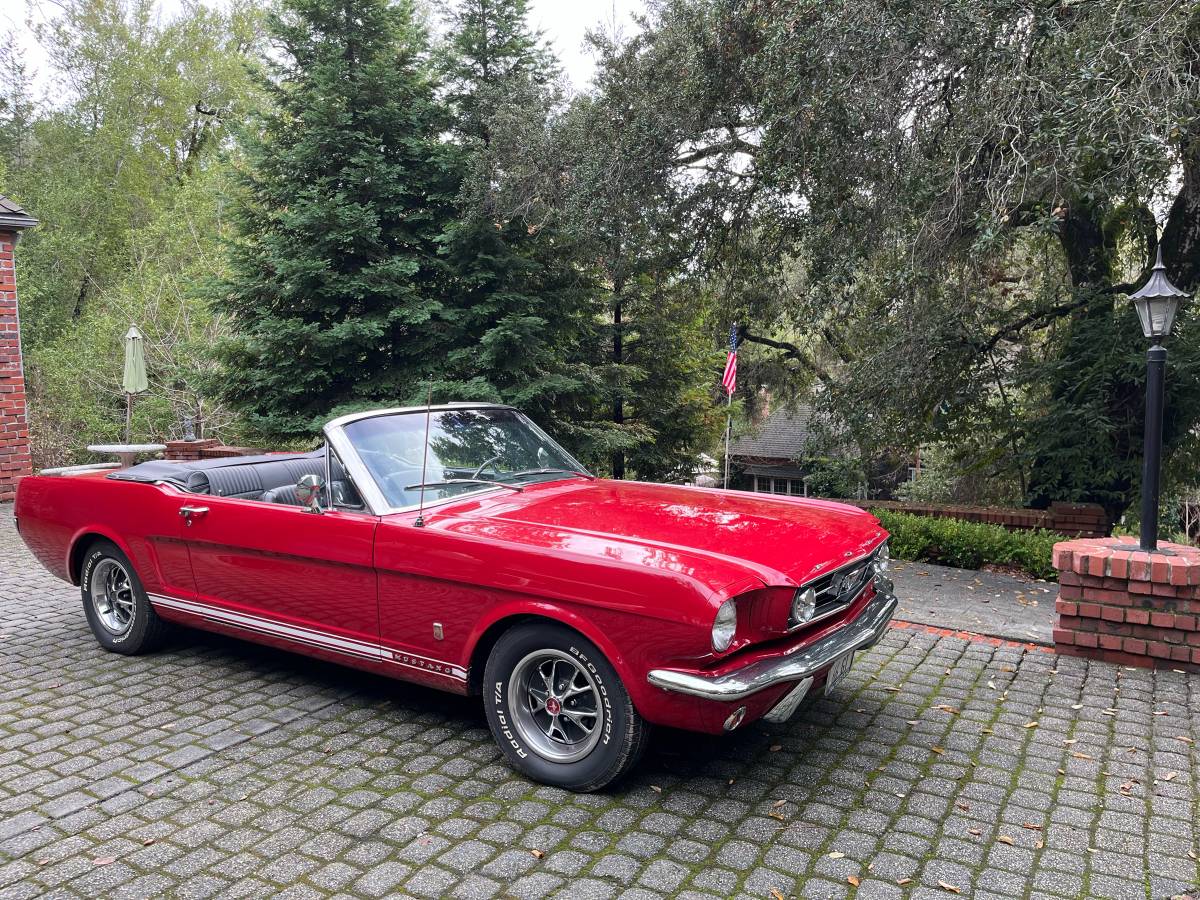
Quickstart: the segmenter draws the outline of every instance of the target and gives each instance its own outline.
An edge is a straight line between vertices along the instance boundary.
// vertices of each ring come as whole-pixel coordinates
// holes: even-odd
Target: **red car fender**
[[[649,690],[645,672],[637,672],[630,661],[604,631],[593,621],[564,604],[531,598],[514,598],[493,607],[475,623],[466,641],[464,667],[473,659],[480,641],[490,628],[503,620],[531,616],[562,624],[574,630],[596,646],[616,670],[636,706],[640,708]],[[482,680],[482,670],[477,675]]]
[[[132,547],[112,529],[102,524],[91,523],[77,528],[68,542],[63,563],[63,570],[68,576],[71,584],[80,585],[82,576],[82,566],[77,573],[71,564],[81,540],[86,539],[103,538],[115,544],[127,558],[133,561],[135,557]]]

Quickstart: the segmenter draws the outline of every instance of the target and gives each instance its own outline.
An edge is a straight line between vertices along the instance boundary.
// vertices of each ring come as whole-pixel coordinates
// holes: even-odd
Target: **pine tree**
[[[282,52],[269,86],[274,107],[244,132],[241,194],[236,211],[239,236],[231,251],[230,274],[212,290],[216,306],[232,315],[237,336],[225,349],[224,394],[241,408],[249,424],[265,436],[295,439],[312,434],[330,415],[353,408],[423,399],[422,378],[461,330],[460,310],[446,302],[452,291],[452,274],[439,251],[452,220],[459,179],[454,151],[439,137],[447,126],[427,57],[427,41],[408,0],[287,0],[269,25]]]
[[[597,290],[593,272],[577,263],[577,251],[564,229],[539,217],[534,206],[515,211],[504,195],[513,178],[512,166],[530,161],[530,145],[545,133],[548,119],[558,99],[556,62],[527,22],[527,0],[461,0],[450,10],[444,69],[446,96],[453,113],[452,131],[466,175],[457,203],[459,219],[447,242],[448,261],[455,271],[462,328],[460,345],[446,356],[445,378],[437,392],[448,397],[497,400],[512,403],[533,415],[586,460],[598,460],[609,423],[593,420],[590,398],[596,389],[590,346],[597,342]]]

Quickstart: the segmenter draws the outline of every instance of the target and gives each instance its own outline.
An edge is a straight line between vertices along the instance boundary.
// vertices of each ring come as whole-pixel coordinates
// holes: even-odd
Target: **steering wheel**
[[[482,462],[472,473],[470,477],[473,478],[479,478],[479,477],[485,468],[491,467],[494,474],[499,475],[493,464],[501,458],[502,454],[498,454]]]

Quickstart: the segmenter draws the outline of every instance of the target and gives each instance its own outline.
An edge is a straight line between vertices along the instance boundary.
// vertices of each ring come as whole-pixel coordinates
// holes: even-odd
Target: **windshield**
[[[425,503],[490,489],[495,482],[518,486],[540,481],[568,478],[583,471],[581,464],[519,412],[501,407],[433,411],[429,416],[428,457],[424,467]],[[426,423],[424,411],[365,418],[345,425],[344,432],[392,508],[415,506],[419,502]]]

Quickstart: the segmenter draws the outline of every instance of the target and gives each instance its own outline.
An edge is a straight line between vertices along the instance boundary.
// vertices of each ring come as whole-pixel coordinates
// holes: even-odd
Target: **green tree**
[[[230,313],[237,334],[225,349],[224,392],[243,412],[250,427],[265,435],[294,439],[309,435],[333,412],[360,406],[424,399],[423,378],[457,342],[463,326],[461,308],[451,303],[452,274],[441,252],[452,217],[458,179],[455,155],[440,137],[448,123],[435,97],[426,36],[414,19],[412,3],[383,0],[288,0],[269,22],[279,53],[268,91],[273,104],[244,130],[236,240],[231,249],[230,274],[211,289],[217,307]]]
[[[578,249],[569,233],[535,207],[507,210],[503,197],[513,159],[522,160],[543,134],[560,99],[557,65],[539,37],[527,27],[527,0],[462,0],[449,11],[450,27],[443,52],[444,94],[452,112],[452,131],[465,176],[456,204],[457,217],[446,242],[447,261],[456,280],[455,303],[461,310],[459,341],[435,367],[437,393],[448,399],[480,399],[512,403],[537,417],[583,458],[594,460],[609,428],[603,417],[598,421],[586,410],[594,381],[587,350],[596,339],[597,287],[593,269],[578,262]]]
[[[1141,431],[1141,349],[1132,313],[1117,298],[1139,278],[1157,242],[1154,209],[1165,210],[1162,239],[1172,277],[1187,290],[1200,281],[1200,11],[1195,4],[1127,3],[1119,16],[1096,2],[1032,5],[1018,0],[947,0],[918,4],[879,2],[669,0],[655,7],[638,42],[636,90],[624,96],[631,116],[658,116],[652,130],[680,188],[674,220],[697,238],[693,263],[730,288],[725,301],[748,327],[745,339],[773,352],[779,380],[816,392],[863,448],[946,440],[963,450],[962,466],[1021,483],[1034,503],[1060,499],[1101,501],[1117,517],[1135,495]],[[1200,413],[1197,343],[1186,315],[1174,343],[1167,452],[1189,448]]]
[[[156,17],[153,4],[139,0],[70,0],[55,5],[55,15],[36,30],[56,92],[36,103],[23,66],[9,48],[0,48],[0,64],[6,76],[0,95],[0,141],[5,159],[0,168],[0,191],[20,200],[42,220],[18,245],[22,320],[35,460],[40,466],[82,460],[85,443],[118,438],[125,414],[120,385],[122,335],[133,321],[146,335],[151,390],[135,404],[135,432],[140,439],[178,436],[181,416],[203,414],[210,425],[229,436],[227,412],[198,390],[196,374],[209,366],[210,345],[223,326],[188,290],[195,278],[221,269],[220,239],[224,226],[219,193],[227,167],[220,154],[232,122],[254,103],[255,88],[246,63],[258,49],[260,16],[252,4],[236,2],[219,11],[188,2],[169,16]]]

